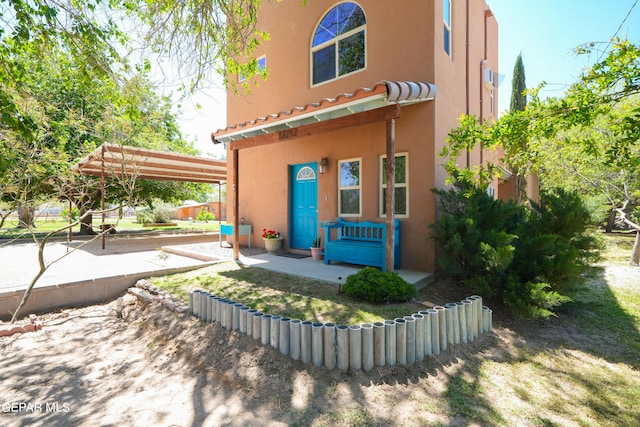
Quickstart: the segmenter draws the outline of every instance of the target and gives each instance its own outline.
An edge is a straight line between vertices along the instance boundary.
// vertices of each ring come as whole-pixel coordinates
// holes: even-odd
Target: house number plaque
[[[280,140],[292,138],[296,137],[298,132],[297,128],[291,128],[293,129],[289,129],[283,130],[278,132],[278,137]]]

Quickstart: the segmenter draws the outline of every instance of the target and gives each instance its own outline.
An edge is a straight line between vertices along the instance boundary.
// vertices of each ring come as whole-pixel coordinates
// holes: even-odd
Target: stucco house
[[[429,226],[437,217],[437,204],[431,188],[445,186],[446,175],[439,154],[451,129],[456,127],[461,113],[473,114],[483,120],[497,116],[498,23],[484,0],[364,0],[354,1],[312,0],[303,5],[297,0],[263,3],[258,15],[259,27],[270,33],[270,39],[259,47],[255,59],[268,70],[268,78],[236,76],[251,83],[251,93],[228,93],[227,108],[227,127],[212,133],[214,143],[224,143],[228,151],[228,220],[252,224],[254,242],[259,245],[262,228],[275,229],[285,236],[284,245],[289,250],[308,250],[314,237],[323,237],[322,223],[340,218],[352,222],[373,221],[392,225],[396,219],[400,222],[401,269],[434,272],[436,251],[429,237]],[[474,165],[484,161],[486,154],[477,149],[460,159],[461,164]]]

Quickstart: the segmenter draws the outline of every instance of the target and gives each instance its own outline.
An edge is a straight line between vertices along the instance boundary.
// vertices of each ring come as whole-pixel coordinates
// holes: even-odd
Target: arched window
[[[313,36],[311,52],[312,58],[312,84],[318,84],[365,68],[365,38],[366,20],[363,10],[356,4],[352,2],[343,2],[332,8],[321,20]]]
[[[297,175],[295,179],[299,181],[304,180],[311,180],[316,179],[316,174],[314,170],[310,167],[306,166],[299,170]]]

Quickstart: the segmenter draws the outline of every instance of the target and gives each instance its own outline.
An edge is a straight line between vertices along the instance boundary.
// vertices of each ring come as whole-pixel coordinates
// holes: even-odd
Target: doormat
[[[282,253],[278,253],[277,256],[279,256],[297,259],[301,259],[311,256],[309,255],[301,254],[288,252],[284,252]]]

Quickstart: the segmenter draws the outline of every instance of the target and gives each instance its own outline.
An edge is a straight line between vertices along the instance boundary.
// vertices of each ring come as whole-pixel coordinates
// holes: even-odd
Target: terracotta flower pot
[[[310,250],[311,248],[312,259],[317,260],[322,260],[323,258],[323,254],[324,248],[320,247],[311,247]]]

